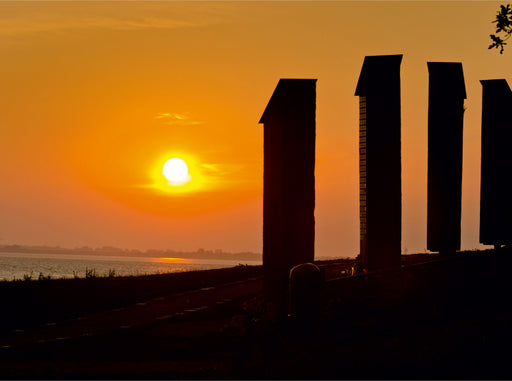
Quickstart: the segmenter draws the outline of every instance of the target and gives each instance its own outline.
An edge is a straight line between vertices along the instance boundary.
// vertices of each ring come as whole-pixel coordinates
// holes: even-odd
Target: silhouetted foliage
[[[491,34],[490,37],[493,43],[487,48],[490,49],[495,48],[500,49],[500,54],[502,54],[504,50],[506,43],[505,41],[512,35],[512,7],[510,3],[506,5],[501,5],[499,10],[493,23],[496,23],[496,34]]]

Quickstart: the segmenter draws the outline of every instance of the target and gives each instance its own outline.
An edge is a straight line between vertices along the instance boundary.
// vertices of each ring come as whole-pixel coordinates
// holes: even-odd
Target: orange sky
[[[426,61],[462,61],[467,92],[464,134],[462,249],[475,249],[478,245],[480,158],[481,79],[504,78],[510,80],[511,52],[487,51],[493,18],[501,2],[440,2],[257,1],[63,2],[0,2],[0,7],[0,159],[0,244],[17,243],[59,245],[66,247],[111,245],[125,248],[222,249],[229,251],[262,251],[262,196],[263,132],[258,120],[280,78],[317,78],[316,255],[355,256],[359,251],[358,214],[358,100],[353,93],[365,55],[403,54],[402,81],[403,251],[423,252],[426,244],[427,118],[428,75]],[[189,192],[174,192],[155,187],[155,174],[170,156],[183,156],[194,171]]]

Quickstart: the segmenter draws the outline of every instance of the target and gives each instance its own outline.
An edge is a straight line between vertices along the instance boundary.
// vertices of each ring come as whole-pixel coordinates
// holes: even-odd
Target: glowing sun
[[[168,180],[170,185],[177,186],[182,185],[190,181],[191,177],[188,170],[188,167],[184,160],[177,158],[171,158],[165,162],[162,172],[163,176]]]

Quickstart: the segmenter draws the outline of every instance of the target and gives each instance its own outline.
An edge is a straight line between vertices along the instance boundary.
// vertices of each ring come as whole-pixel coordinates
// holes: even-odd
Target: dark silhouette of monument
[[[463,128],[464,101],[466,95],[463,72],[461,63],[428,62],[429,80],[428,123],[428,155],[427,246],[428,250],[443,253],[449,253],[460,250],[461,222],[461,203]]]
[[[401,113],[400,66],[403,55],[386,55],[384,56],[365,56],[355,93],[360,100],[359,150],[360,160],[360,249],[362,264],[367,270],[400,267],[401,245]]]
[[[314,175],[316,130],[315,116],[316,112],[316,79],[280,79],[259,122],[264,124],[264,185],[263,220],[263,248],[264,292],[268,300],[273,301],[280,312],[285,313],[287,306],[287,291],[290,270],[296,265],[314,261],[314,247],[315,225],[314,215],[315,201],[315,179]]]
[[[510,146],[512,142],[512,121],[511,117],[512,103],[512,93],[505,79],[481,80],[483,89],[482,108],[481,163],[481,187],[480,210],[480,240],[482,244],[499,246],[512,243],[512,187],[510,183],[510,175],[512,171],[512,150]]]

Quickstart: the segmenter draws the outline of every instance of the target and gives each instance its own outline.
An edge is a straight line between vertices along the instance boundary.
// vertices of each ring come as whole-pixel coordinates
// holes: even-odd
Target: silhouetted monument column
[[[316,128],[315,122],[316,104],[316,79],[281,79],[278,84],[259,122],[264,124],[264,188],[263,223],[263,249],[264,291],[267,299],[275,303],[279,313],[285,313],[287,306],[287,295],[289,272],[294,265],[314,261],[315,211],[315,179],[314,175]]]
[[[480,81],[483,87],[482,102],[481,160],[481,187],[480,210],[480,243],[493,246],[498,247],[512,243],[512,187],[511,183],[512,175],[512,120],[511,116],[512,104],[512,92],[505,79],[496,79],[494,80],[484,80]]]
[[[400,267],[401,245],[401,115],[400,66],[403,55],[389,55],[385,56],[365,56],[355,93],[360,100],[359,150],[360,162],[360,252],[363,266],[368,270]]]
[[[464,100],[466,96],[462,63],[428,62],[429,80],[428,125],[428,155],[427,246],[428,250],[444,253],[450,253],[460,250],[461,222],[461,202],[463,131]]]

